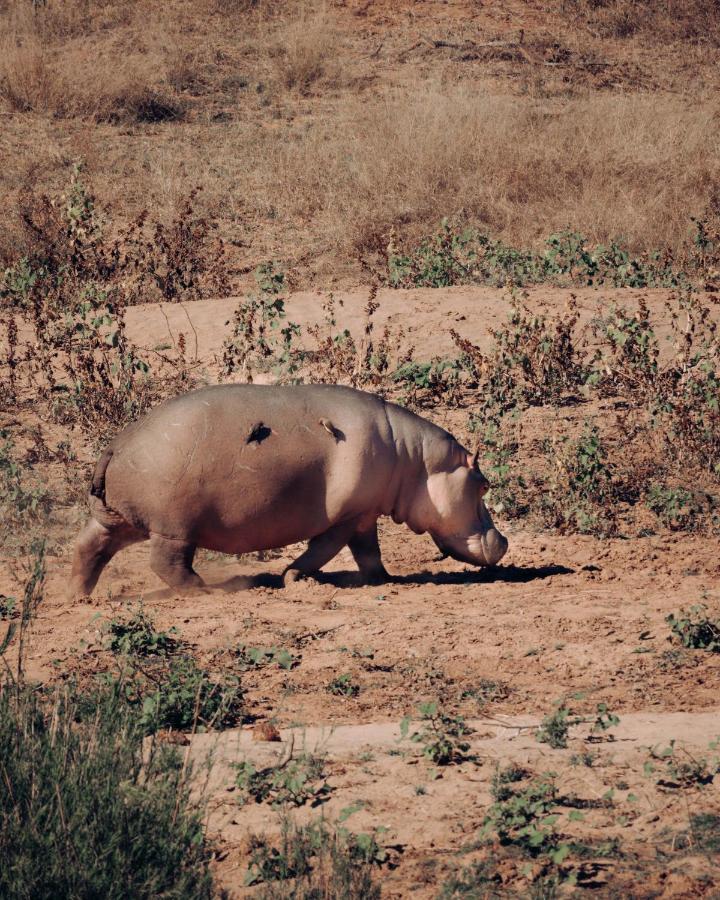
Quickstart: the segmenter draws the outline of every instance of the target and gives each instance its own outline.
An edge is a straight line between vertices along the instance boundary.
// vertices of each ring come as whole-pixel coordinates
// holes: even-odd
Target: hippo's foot
[[[380,568],[369,571],[365,571],[361,570],[359,574],[359,581],[361,585],[370,586],[378,586],[386,583],[392,580],[391,576],[382,565]]]
[[[295,568],[287,568],[282,576],[283,584],[284,587],[288,587],[292,584],[297,582],[311,573],[301,571]]]
[[[210,590],[201,577],[191,568],[196,547],[186,541],[170,539],[153,533],[150,538],[151,549],[150,564],[153,571],[171,588],[185,593],[200,592],[206,592]]]
[[[283,585],[287,586],[293,583],[303,576],[311,575],[317,572],[328,562],[347,544],[357,527],[356,521],[340,523],[332,527],[325,532],[311,539],[306,550],[288,566],[283,575]]]
[[[367,585],[379,585],[389,581],[390,577],[382,562],[377,530],[377,521],[375,520],[367,527],[358,531],[348,540],[348,545],[360,571],[360,583]]]
[[[122,522],[116,525],[105,525],[92,517],[77,539],[74,552],[69,590],[70,598],[76,601],[90,597],[105,566],[118,551],[131,544],[144,540],[144,535]]]

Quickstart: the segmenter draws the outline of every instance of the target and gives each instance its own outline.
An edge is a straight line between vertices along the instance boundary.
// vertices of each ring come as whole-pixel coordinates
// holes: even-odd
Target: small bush
[[[400,724],[401,739],[408,738],[413,742],[421,745],[423,756],[435,764],[441,766],[460,763],[469,759],[470,744],[464,739],[474,731],[467,725],[462,717],[449,715],[440,708],[436,701],[419,704],[417,712],[422,724],[420,730],[410,733],[411,716],[404,718]]]
[[[352,682],[352,676],[348,673],[336,676],[326,687],[327,691],[335,696],[350,697],[357,697],[360,691],[360,687]]]
[[[705,650],[711,652],[720,652],[720,619],[714,619],[710,617],[706,606],[702,604],[691,606],[688,610],[682,609],[677,613],[672,613],[665,617],[665,621],[670,627],[672,634],[670,640],[675,639],[681,643],[686,649]]]
[[[547,743],[552,749],[563,749],[567,747],[569,732],[571,728],[581,724],[592,724],[591,733],[595,735],[608,730],[619,723],[619,718],[610,712],[605,703],[598,703],[595,718],[576,715],[560,700],[556,705],[555,710],[544,718],[536,734],[536,739],[542,743]]]
[[[302,897],[330,900],[341,897],[345,900],[379,900],[380,888],[373,878],[373,867],[386,863],[388,856],[387,851],[378,843],[376,834],[356,834],[341,826],[330,827],[320,820],[300,827],[284,819],[280,842],[272,842],[263,837],[255,837],[252,842],[249,868],[245,883],[251,885],[261,883],[265,885],[258,895],[266,900],[281,900]]]
[[[152,744],[148,755],[143,750],[142,732],[125,706],[114,695],[105,693],[92,720],[78,724],[79,698],[69,691],[60,691],[47,708],[37,692],[22,693],[15,701],[7,689],[0,689],[0,857],[0,895],[18,898],[100,896],[119,900],[128,896],[189,896],[209,899],[214,893],[209,865],[210,851],[204,839],[201,810],[190,800],[190,779],[176,752]]]
[[[684,748],[676,747],[676,740],[671,740],[666,748],[651,748],[648,759],[644,765],[645,776],[658,775],[658,766],[661,766],[659,776],[656,780],[658,785],[669,788],[678,788],[701,787],[712,783],[716,774],[720,773],[720,760],[717,756],[710,760],[704,757],[696,757]],[[713,742],[710,746],[717,751],[718,742]]]
[[[216,680],[190,656],[180,655],[171,657],[166,666],[153,670],[143,669],[136,673],[126,687],[126,693],[132,705],[138,706],[139,724],[148,734],[166,728],[184,731],[231,727],[241,721],[243,710],[243,693],[237,680],[231,677]]]
[[[279,761],[276,765],[258,769],[249,760],[234,765],[237,772],[234,785],[239,789],[242,803],[254,800],[257,804],[268,801],[274,806],[286,805],[303,806],[310,800],[312,806],[319,805],[332,791],[325,778],[325,757],[312,754],[303,754],[294,758],[291,749],[286,758]]]
[[[153,620],[141,605],[135,613],[125,620],[113,620],[106,626],[107,646],[113,653],[140,657],[168,655],[177,649],[178,643],[176,637],[177,631],[174,627],[167,631],[156,631]]]
[[[554,811],[558,804],[558,792],[553,780],[549,779],[534,780],[523,786],[503,792],[501,800],[497,800],[489,809],[480,832],[483,837],[495,836],[503,846],[512,844],[532,856],[543,854],[556,854],[560,848],[557,835],[554,827],[559,817]]]

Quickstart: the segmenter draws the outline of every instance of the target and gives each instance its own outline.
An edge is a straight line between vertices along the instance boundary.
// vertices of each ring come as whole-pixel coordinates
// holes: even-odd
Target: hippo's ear
[[[467,464],[470,469],[476,472],[479,472],[479,450],[476,449],[474,455],[467,454]]]

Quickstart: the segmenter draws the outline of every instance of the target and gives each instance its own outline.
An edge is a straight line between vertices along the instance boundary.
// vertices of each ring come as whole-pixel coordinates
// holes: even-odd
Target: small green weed
[[[686,788],[706,785],[712,783],[716,774],[720,773],[720,760],[717,756],[710,760],[693,756],[687,749],[676,746],[676,740],[671,740],[666,748],[650,748],[649,756],[644,765],[644,774],[649,777],[659,774],[656,780],[657,784],[663,787],[678,788]],[[713,742],[709,749],[717,749],[718,742]]]
[[[16,608],[17,605],[16,598],[2,594],[0,596],[0,620],[7,620],[18,617],[19,613]]]
[[[241,670],[260,669],[275,663],[279,668],[288,671],[300,665],[300,656],[292,654],[288,649],[275,647],[265,648],[242,645],[234,651],[241,669]]]
[[[571,728],[581,724],[592,724],[591,735],[597,735],[619,724],[620,719],[609,711],[605,703],[598,703],[595,718],[576,715],[567,707],[563,701],[558,701],[555,710],[544,718],[536,734],[536,739],[542,743],[546,743],[554,749],[563,749],[567,747],[569,732]]]
[[[554,827],[560,816],[554,812],[558,801],[558,792],[552,777],[541,779],[534,779],[526,785],[513,789],[503,789],[499,792],[501,797],[489,809],[480,832],[482,838],[496,837],[502,845],[515,845],[531,856],[546,854],[557,864],[567,856],[568,846],[560,843]]]
[[[666,616],[665,621],[670,627],[672,634],[669,640],[676,639],[687,649],[702,650],[713,652],[720,652],[720,619],[711,618],[707,613],[707,608],[703,603],[691,607],[687,610],[681,609],[679,613]]]
[[[388,853],[377,841],[378,834],[355,834],[340,825],[329,826],[322,820],[299,827],[285,818],[279,841],[270,841],[264,837],[254,837],[251,842],[250,863],[245,881],[246,885],[265,884],[259,896],[266,900],[289,900],[300,897],[330,900],[341,897],[345,900],[380,900],[380,888],[373,880],[373,867],[387,863]]]
[[[255,803],[269,802],[274,806],[290,805],[295,806],[302,806],[309,802],[315,807],[330,795],[331,788],[325,779],[325,756],[304,753],[297,757],[293,757],[291,748],[289,754],[273,766],[257,769],[253,763],[245,761],[233,765],[237,772],[235,782],[236,786],[240,791],[241,803],[246,803],[253,799]]]
[[[513,763],[504,768],[497,767],[491,780],[491,793],[494,799],[499,802],[506,800],[513,795],[514,791],[510,786],[528,777],[530,773],[525,768]]]
[[[326,686],[326,690],[330,693],[336,696],[340,696],[350,698],[358,696],[360,689],[359,685],[353,683],[351,674],[347,673],[337,676]]]
[[[276,269],[275,264],[271,262],[259,266],[255,273],[258,293],[239,303],[234,313],[232,335],[224,342],[222,374],[226,376],[238,372],[252,382],[252,371],[271,371],[276,375],[290,377],[297,371],[303,355],[297,344],[300,334],[300,326],[292,322],[285,323],[286,317],[284,294],[286,290],[284,274]]]
[[[127,619],[114,619],[108,623],[105,630],[107,638],[106,643],[109,650],[116,654],[141,657],[154,656],[165,656],[174,652],[178,649],[177,631],[174,627],[166,631],[156,631],[154,622],[150,614],[146,612],[141,604]]]
[[[685,530],[691,527],[695,518],[702,508],[697,502],[693,493],[681,487],[672,488],[664,485],[652,484],[646,493],[645,500],[647,506],[660,520],[665,526],[675,530]]]
[[[416,710],[422,726],[418,731],[410,732],[411,717],[405,717],[400,724],[401,739],[409,738],[412,742],[421,744],[423,756],[436,765],[444,766],[469,760],[470,745],[464,738],[472,733],[472,729],[467,725],[462,717],[450,715],[441,710],[437,701],[421,703]]]
[[[153,672],[149,669],[143,670],[129,683],[127,692],[130,700],[139,705],[139,723],[149,733],[165,728],[183,731],[230,727],[241,720],[243,711],[243,693],[236,678],[228,677],[216,680],[189,655],[179,655],[170,658],[166,666]]]

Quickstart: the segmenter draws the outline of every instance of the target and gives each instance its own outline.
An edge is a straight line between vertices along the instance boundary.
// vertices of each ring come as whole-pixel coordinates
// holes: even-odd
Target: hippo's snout
[[[486,531],[472,536],[468,539],[449,539],[432,535],[434,541],[443,553],[459,561],[482,567],[493,566],[497,564],[507,552],[508,546],[508,539],[493,527]]]
[[[485,559],[485,565],[491,566],[495,565],[500,561],[507,551],[508,547],[508,539],[493,527],[486,532],[481,539],[483,551],[483,555]]]

